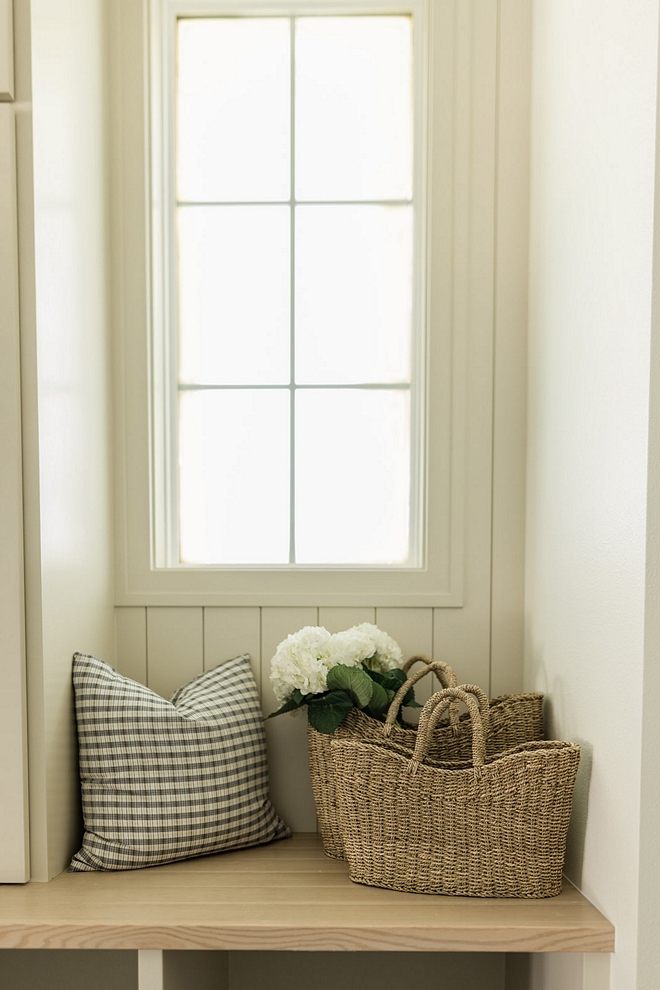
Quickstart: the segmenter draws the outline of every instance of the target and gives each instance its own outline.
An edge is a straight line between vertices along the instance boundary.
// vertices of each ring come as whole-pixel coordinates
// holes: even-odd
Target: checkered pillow
[[[269,800],[265,738],[257,691],[247,654],[208,670],[177,691],[169,701],[120,674],[102,660],[75,653],[73,669],[85,833],[81,850],[73,857],[69,871],[134,869],[225,850],[262,844],[289,836],[289,829],[277,815]]]

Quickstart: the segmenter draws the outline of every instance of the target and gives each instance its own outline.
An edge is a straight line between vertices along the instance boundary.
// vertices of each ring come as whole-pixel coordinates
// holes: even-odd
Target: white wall
[[[631,990],[636,986],[642,691],[644,652],[646,516],[658,30],[658,0],[537,0],[534,7],[531,186],[530,321],[526,647],[526,685],[550,693],[550,734],[582,742],[583,750],[567,859],[567,873],[617,927],[617,949],[611,965],[612,990]],[[569,990],[584,985],[581,966],[561,970],[560,959],[535,960],[535,988]]]
[[[637,990],[655,990],[660,980],[660,843],[658,839],[658,825],[660,821],[660,776],[658,772],[658,754],[660,750],[660,625],[660,267],[657,263],[660,253],[660,212],[656,205],[654,243],[654,267],[650,391],[647,515],[646,590],[644,689],[642,731],[640,857]],[[660,171],[656,166],[656,204],[660,203]],[[660,162],[660,128],[656,134],[656,162]]]
[[[79,798],[75,728],[72,716],[71,657],[75,650],[111,655],[114,648],[112,597],[110,378],[106,275],[105,106],[104,3],[98,0],[16,0],[16,17],[21,333],[22,337],[25,492],[28,687],[32,878],[44,880],[64,869],[79,835]]]

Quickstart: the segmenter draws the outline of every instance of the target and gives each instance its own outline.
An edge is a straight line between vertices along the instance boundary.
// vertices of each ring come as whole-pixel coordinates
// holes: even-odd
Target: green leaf
[[[362,665],[365,670],[370,670],[370,663],[375,660],[377,655],[377,651],[375,650],[370,656],[363,659],[362,661]]]
[[[383,676],[383,686],[394,691],[396,693],[405,682],[407,680],[407,676],[401,668],[394,668],[385,672]]]
[[[373,680],[387,690],[391,690],[395,695],[407,679],[407,676],[401,668],[393,668],[382,674],[367,668],[366,671]],[[414,689],[412,686],[405,695],[402,705],[408,707],[421,707],[415,700]]]
[[[389,706],[394,693],[384,687],[375,680],[372,687],[372,695],[368,707],[369,712],[376,717],[382,715]]]
[[[354,706],[352,698],[343,690],[332,690],[327,693],[310,698],[308,702],[308,717],[310,725],[320,733],[331,734],[343,721]]]
[[[395,695],[406,681],[408,677],[401,668],[394,668],[386,672],[383,686],[387,689],[393,690]],[[403,706],[414,707],[416,703],[415,702],[414,688],[410,687],[404,697],[402,704]]]
[[[384,675],[379,672],[366,667],[363,662],[362,668],[369,677],[373,680],[382,685],[384,681]]]
[[[298,709],[305,701],[304,697],[298,689],[294,689],[291,698],[287,701],[276,711],[267,716],[267,718],[272,718],[284,713]]]
[[[362,710],[371,700],[374,683],[363,669],[349,666],[342,664],[338,664],[328,670],[327,685],[330,690],[337,689],[345,691],[353,701],[354,705]]]

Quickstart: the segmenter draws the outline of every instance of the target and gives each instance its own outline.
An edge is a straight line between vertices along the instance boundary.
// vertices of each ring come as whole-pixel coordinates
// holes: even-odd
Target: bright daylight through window
[[[178,338],[177,415],[178,481],[172,485],[177,511],[179,560],[183,564],[275,566],[419,566],[422,471],[420,249],[414,146],[412,16],[358,13],[352,16],[179,17],[176,29],[176,112],[175,212],[172,258]]]

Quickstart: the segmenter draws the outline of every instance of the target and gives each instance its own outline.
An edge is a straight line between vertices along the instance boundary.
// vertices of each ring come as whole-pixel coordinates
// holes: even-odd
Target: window
[[[492,286],[492,256],[482,250],[491,229],[487,157],[471,158],[471,100],[493,102],[491,85],[473,88],[469,72],[488,76],[491,64],[471,60],[469,18],[460,4],[431,5],[425,0],[288,0],[122,0],[116,12],[113,88],[115,303],[118,338],[118,604],[189,605],[458,606],[462,601],[466,427],[465,361],[476,361],[469,389],[486,396],[492,368],[487,355],[493,320],[479,300]],[[489,433],[482,427],[474,435],[479,478],[487,476]],[[472,160],[478,162],[480,201],[472,194]],[[235,139],[251,120],[248,138]]]
[[[405,566],[418,563],[419,495],[423,478],[420,354],[423,339],[420,300],[424,250],[419,238],[423,198],[415,180],[414,87],[413,19],[410,14],[177,17],[175,25],[175,99],[169,115],[176,117],[170,278],[177,294],[168,332],[178,339],[178,429],[171,442],[178,446],[177,477],[168,489],[178,497],[168,517],[175,523],[169,564]]]

